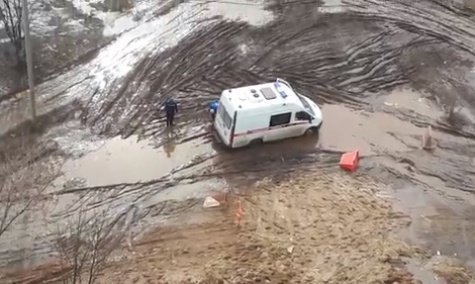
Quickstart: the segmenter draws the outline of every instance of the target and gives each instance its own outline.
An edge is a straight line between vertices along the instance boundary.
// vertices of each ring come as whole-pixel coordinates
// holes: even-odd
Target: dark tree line
[[[24,60],[24,47],[23,49],[24,36],[22,28],[22,23],[23,17],[21,0],[1,0],[0,5],[0,19],[3,24],[3,26],[8,37],[15,50],[15,53],[17,61],[20,65]]]

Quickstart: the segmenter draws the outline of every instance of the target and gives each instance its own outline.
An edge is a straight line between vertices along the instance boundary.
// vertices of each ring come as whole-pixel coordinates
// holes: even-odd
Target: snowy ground
[[[39,0],[30,6],[31,20],[31,31],[34,44],[34,51],[36,74],[36,80],[41,82],[44,77],[58,72],[74,63],[87,61],[90,53],[105,45],[118,35],[152,18],[155,10],[148,9],[150,0],[138,1],[127,10],[121,13],[117,12],[108,12],[106,7],[98,1],[84,1]],[[12,57],[13,51],[5,34],[0,31],[0,62],[4,62],[0,67],[0,96],[25,88],[26,81],[23,74],[14,71]]]

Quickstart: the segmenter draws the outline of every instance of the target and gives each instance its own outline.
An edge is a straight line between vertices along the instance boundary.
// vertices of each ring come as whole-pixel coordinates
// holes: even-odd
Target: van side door
[[[291,124],[292,112],[286,112],[282,113],[278,113],[270,116],[269,123],[269,127],[264,138],[265,142],[269,141],[273,141],[287,138],[292,137],[292,130]]]
[[[300,136],[304,134],[306,130],[310,127],[312,120],[311,116],[306,112],[304,111],[299,111],[294,114],[294,117],[293,122],[295,133],[294,131],[295,135],[293,136]]]

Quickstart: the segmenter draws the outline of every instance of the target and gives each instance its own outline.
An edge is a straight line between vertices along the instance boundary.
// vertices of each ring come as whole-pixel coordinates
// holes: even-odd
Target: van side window
[[[310,120],[311,117],[310,116],[307,112],[303,111],[299,111],[301,112],[297,112],[295,117],[297,121],[298,120],[302,120],[306,121]]]
[[[291,112],[287,113],[279,114],[271,116],[270,121],[270,127],[275,126],[282,125],[290,123],[291,117]]]

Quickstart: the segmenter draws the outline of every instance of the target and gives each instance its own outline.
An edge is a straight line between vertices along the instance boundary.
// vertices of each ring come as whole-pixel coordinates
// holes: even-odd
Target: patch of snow
[[[43,11],[40,13],[35,13],[30,22],[31,32],[32,35],[41,36],[46,35],[44,34],[49,34],[55,31],[57,27],[53,24],[49,23],[54,22],[55,18],[55,12],[53,9],[52,11],[45,12],[47,11]]]
[[[72,2],[73,6],[83,14],[86,15],[91,15],[96,12],[97,12],[97,9],[93,8],[90,4],[96,4],[104,2],[101,0],[91,0],[87,1],[81,0],[72,0]]]
[[[100,87],[105,88],[107,85],[108,78],[121,78],[130,72],[143,56],[154,50],[162,51],[171,46],[175,45],[193,30],[199,27],[194,23],[197,19],[196,7],[192,4],[184,3],[166,15],[145,23],[125,33],[112,44],[101,50],[96,59],[97,64],[90,74],[94,76]]]
[[[68,122],[66,124],[51,128],[46,134],[45,132],[45,138],[50,139],[56,142],[62,150],[73,158],[78,158],[82,156],[86,153],[97,150],[105,144],[103,140],[98,137],[94,135],[87,129],[81,129],[81,125],[78,124],[78,122]]]
[[[110,36],[122,33],[139,25],[138,24],[138,23],[133,20],[133,17],[127,15],[122,17],[116,18],[108,21],[104,21],[105,25],[104,32],[103,31],[104,36]]]
[[[262,1],[244,0],[235,0],[233,1],[217,1],[211,2],[206,5],[210,13],[214,15],[218,15],[223,17],[223,18],[235,21],[244,21],[252,25],[257,26],[261,26],[266,24],[270,22],[275,18],[272,12],[264,9],[264,5]]]
[[[120,34],[128,30],[130,30],[147,21],[155,18],[154,12],[155,14],[156,9],[149,9],[152,7],[157,5],[157,1],[139,1],[141,2],[136,2],[134,7],[129,11],[125,13],[110,12],[108,13],[99,13],[95,16],[100,19],[104,22],[105,27],[103,32],[104,36],[111,36]],[[160,4],[161,6],[168,5],[169,2],[165,2]]]
[[[318,11],[321,13],[340,13],[344,12],[345,8],[343,7],[345,6],[342,2],[342,0],[323,0],[324,4],[323,6],[318,8]]]

